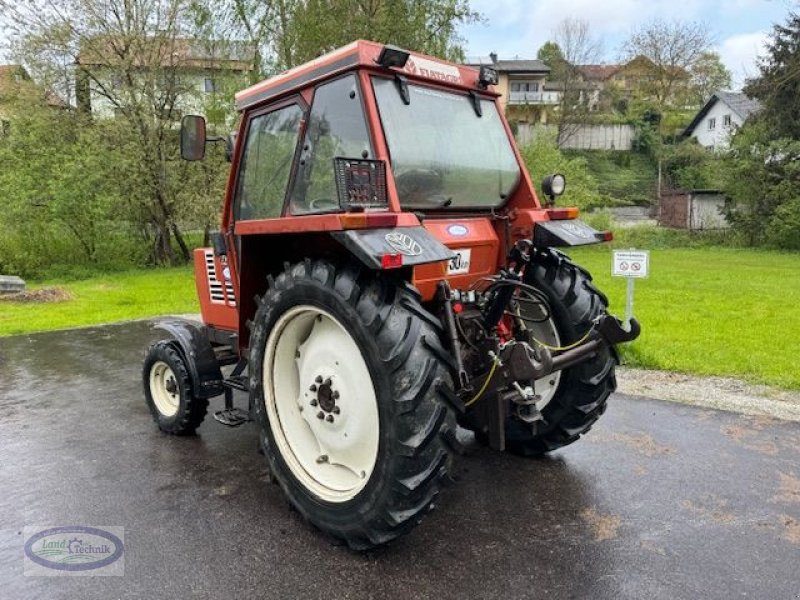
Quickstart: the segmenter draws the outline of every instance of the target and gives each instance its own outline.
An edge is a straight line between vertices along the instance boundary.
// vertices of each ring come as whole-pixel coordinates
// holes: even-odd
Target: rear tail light
[[[597,238],[602,241],[607,242],[613,241],[614,237],[613,232],[611,231],[605,231],[597,233]]]
[[[381,260],[381,265],[382,269],[386,269],[399,268],[403,266],[403,254],[383,254]]]

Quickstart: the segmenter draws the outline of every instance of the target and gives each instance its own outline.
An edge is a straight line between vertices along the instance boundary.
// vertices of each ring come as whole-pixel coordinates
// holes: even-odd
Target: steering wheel
[[[309,207],[313,212],[317,212],[326,211],[339,208],[339,203],[329,198],[321,198],[309,201]]]

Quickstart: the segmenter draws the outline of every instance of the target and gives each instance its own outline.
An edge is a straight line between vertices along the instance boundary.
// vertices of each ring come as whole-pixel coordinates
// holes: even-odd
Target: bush
[[[672,187],[686,190],[701,189],[720,189],[724,182],[720,175],[722,162],[718,156],[698,144],[695,139],[691,139],[672,146],[663,146],[663,161],[662,166],[667,183]]]
[[[774,215],[770,221],[766,236],[766,240],[768,245],[781,249],[790,250],[800,250],[800,196],[782,204],[776,208]]]
[[[542,128],[535,128],[533,142],[520,149],[522,157],[531,175],[535,186],[539,189],[540,182],[547,175],[554,173],[562,173],[565,177],[568,184],[561,205],[576,206],[583,210],[587,210],[593,207],[608,205],[608,199],[602,197],[599,191],[597,182],[589,171],[586,159],[579,157],[569,157],[562,153],[557,146],[556,140],[557,132]]]

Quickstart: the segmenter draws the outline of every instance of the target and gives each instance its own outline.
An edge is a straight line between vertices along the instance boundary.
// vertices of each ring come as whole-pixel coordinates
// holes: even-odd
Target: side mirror
[[[181,156],[184,160],[193,161],[201,160],[205,157],[206,135],[206,123],[204,117],[196,115],[187,115],[182,118],[181,123],[180,142]]]

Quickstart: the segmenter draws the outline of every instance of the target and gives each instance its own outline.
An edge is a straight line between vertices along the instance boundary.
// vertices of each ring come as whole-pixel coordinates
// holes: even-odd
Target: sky
[[[466,41],[466,53],[468,57],[488,56],[489,52],[496,52],[500,58],[535,58],[538,48],[550,38],[554,26],[564,17],[578,17],[588,21],[593,35],[602,39],[604,48],[604,62],[613,63],[619,59],[622,46],[632,28],[654,19],[698,21],[706,24],[714,39],[714,49],[720,53],[723,62],[732,73],[734,89],[740,88],[746,77],[757,75],[756,58],[763,51],[763,44],[775,23],[784,23],[791,9],[800,10],[800,0],[470,0],[471,7],[483,15],[485,22],[471,24],[462,28],[461,34]]]

